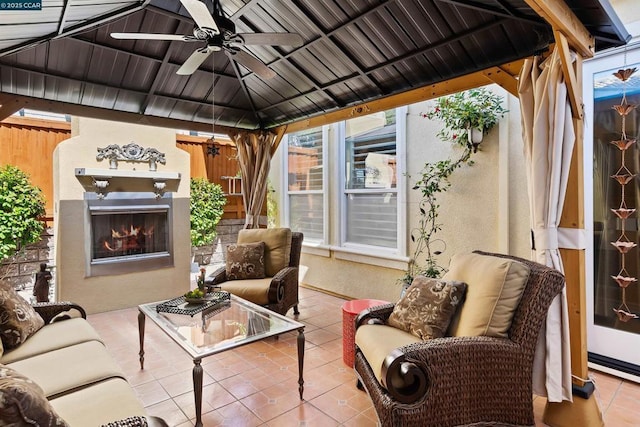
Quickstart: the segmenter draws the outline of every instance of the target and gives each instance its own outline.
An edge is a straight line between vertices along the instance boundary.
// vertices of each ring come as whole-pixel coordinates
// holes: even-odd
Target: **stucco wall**
[[[452,176],[450,189],[439,197],[441,230],[437,236],[447,242],[440,260],[445,268],[453,254],[477,249],[514,254],[527,257],[529,252],[528,204],[522,146],[518,100],[494,84],[490,89],[505,97],[504,105],[510,111],[495,129],[484,136],[480,149],[473,157],[475,164],[457,169]],[[352,298],[375,298],[393,301],[399,297],[400,287],[398,282],[407,266],[406,261],[414,249],[408,234],[418,221],[419,192],[411,189],[419,176],[424,164],[460,155],[461,150],[449,143],[441,141],[435,136],[443,124],[422,117],[421,113],[433,107],[433,101],[409,105],[407,112],[407,139],[406,160],[407,170],[406,191],[407,243],[406,252],[390,259],[349,255],[352,260],[338,259],[346,256],[337,248],[339,232],[338,181],[331,179],[325,193],[328,198],[331,227],[329,231],[330,241],[327,247],[304,247],[301,262],[302,283]],[[270,177],[283,203],[282,160],[286,148],[284,143],[278,150],[273,160]],[[333,127],[329,134],[329,149],[325,156],[325,165],[334,177],[335,168],[340,167],[337,161],[339,144],[336,138],[337,131]]]
[[[54,153],[54,178],[56,258],[57,273],[56,282],[58,300],[71,300],[81,305],[90,313],[109,311],[134,306],[143,303],[172,298],[180,295],[189,289],[190,256],[189,223],[189,154],[175,146],[175,130],[111,122],[85,118],[74,118],[72,125],[73,137],[59,144]],[[88,231],[85,226],[86,207],[83,200],[85,189],[74,173],[75,168],[109,169],[108,161],[96,161],[96,148],[114,144],[123,145],[134,142],[146,148],[153,147],[166,154],[166,165],[158,164],[158,172],[178,172],[182,175],[178,183],[167,183],[167,190],[172,191],[173,203],[173,232],[174,266],[153,270],[122,274],[87,277],[85,258]],[[118,165],[118,170],[148,170],[148,164],[122,161]],[[150,183],[146,182],[136,191],[149,191]]]

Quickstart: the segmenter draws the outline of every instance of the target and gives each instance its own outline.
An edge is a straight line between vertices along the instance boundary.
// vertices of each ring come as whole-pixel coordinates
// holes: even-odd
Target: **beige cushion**
[[[382,375],[382,368],[385,358],[395,349],[410,344],[423,341],[414,335],[397,328],[385,325],[362,325],[356,330],[355,339],[355,344],[361,351],[367,360],[377,378],[381,383]]]
[[[60,321],[49,324],[39,330],[18,347],[4,353],[0,359],[0,363],[9,364],[36,355],[88,341],[101,341],[100,337],[90,324],[85,319],[79,318],[75,318],[67,320]]]
[[[110,422],[137,415],[146,415],[143,405],[139,401],[135,393],[124,379],[117,378],[104,381],[78,391],[50,400],[51,405],[56,411],[61,416],[73,427],[97,427]]]
[[[271,277],[275,275],[281,270],[289,265],[291,246],[291,230],[288,228],[271,228],[269,229],[244,229],[239,231],[237,242],[239,244],[261,242],[265,242],[265,275]]]
[[[125,377],[119,366],[110,355],[102,343],[95,341],[89,341],[29,358],[7,365],[24,375],[28,375],[31,379],[41,386],[46,396],[50,397],[73,389],[109,378],[121,376]]]
[[[463,282],[447,281],[420,276],[416,276],[411,285],[407,290],[405,295],[394,307],[393,311],[388,319],[388,325],[404,330],[424,340],[443,337],[446,333],[451,320],[464,297],[466,286]]]
[[[255,242],[257,243],[233,244],[227,246],[226,257],[226,274],[227,280],[261,279],[265,277],[265,267],[264,262],[265,242]]]
[[[2,340],[5,351],[18,346],[26,340],[31,335],[40,329],[44,325],[44,321],[28,302],[16,292],[12,285],[5,282],[0,282],[0,339]]]
[[[0,365],[0,425],[17,427],[26,426],[43,426],[51,427],[68,425],[56,412],[47,400],[43,391],[34,381],[6,366]]]
[[[259,305],[264,305],[269,303],[268,294],[272,278],[266,278],[262,279],[250,279],[235,281],[227,281],[220,284],[221,289],[239,297]]]
[[[508,333],[515,310],[519,302],[529,275],[529,268],[520,262],[502,258],[471,253],[453,255],[451,261],[449,271],[443,276],[443,280],[456,280],[464,282],[468,285],[465,302],[453,320],[449,331],[452,336],[488,336],[506,338]]]

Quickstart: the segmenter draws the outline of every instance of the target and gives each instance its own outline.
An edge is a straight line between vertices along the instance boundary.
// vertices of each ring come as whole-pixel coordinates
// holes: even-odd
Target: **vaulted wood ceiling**
[[[553,40],[552,27],[541,17],[532,0],[248,0],[221,0],[225,14],[235,23],[238,32],[289,32],[301,34],[305,42],[299,47],[249,46],[245,48],[277,74],[275,78],[265,79],[216,52],[192,75],[184,76],[175,73],[199,44],[176,41],[142,40],[116,40],[109,35],[113,32],[191,34],[194,25],[191,17],[178,0],[108,1],[97,5],[89,0],[43,1],[43,11],[0,13],[0,119],[25,106],[73,114],[200,130],[209,130],[214,116],[216,126],[248,129],[269,128],[325,114],[369,101],[424,88],[482,70],[512,71],[507,64],[546,49]],[[630,38],[606,0],[562,0],[539,2],[568,7],[579,21],[595,38],[595,45],[582,48],[596,51],[626,43]],[[203,0],[211,11],[211,0]]]

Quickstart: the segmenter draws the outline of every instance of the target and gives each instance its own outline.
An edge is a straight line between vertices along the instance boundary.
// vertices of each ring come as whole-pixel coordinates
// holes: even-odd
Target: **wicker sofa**
[[[99,426],[167,426],[162,419],[149,417],[118,365],[110,355],[97,333],[87,321],[85,312],[81,307],[70,303],[39,303],[33,307],[44,321],[44,325],[18,346],[9,350],[0,348],[0,379],[5,382],[0,387],[0,395],[15,400],[18,404],[9,404],[2,411],[16,413],[24,411],[31,417],[43,408],[34,407],[34,399],[18,386],[12,385],[7,386],[7,382],[15,379],[35,383],[43,391],[50,406],[59,417],[54,419],[51,425],[65,425],[82,427]],[[18,421],[17,425],[27,425]]]
[[[359,381],[371,397],[382,426],[436,426],[440,427],[464,425],[533,425],[532,382],[533,359],[538,335],[551,302],[564,286],[564,276],[556,270],[527,260],[500,254],[491,254],[478,251],[474,254],[519,262],[529,268],[529,273],[523,281],[524,285],[504,337],[480,336],[452,336],[423,340],[408,332],[390,326],[386,323],[394,309],[393,303],[363,311],[356,319],[356,341],[355,368]],[[468,294],[462,308],[470,303]]]

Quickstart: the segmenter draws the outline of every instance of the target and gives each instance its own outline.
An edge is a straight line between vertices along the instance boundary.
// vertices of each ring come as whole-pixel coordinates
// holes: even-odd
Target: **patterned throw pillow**
[[[462,282],[440,280],[417,276],[407,290],[405,295],[395,306],[388,320],[388,325],[408,332],[424,340],[443,337],[457,308],[463,300],[466,289],[466,284]]]
[[[43,390],[36,383],[5,365],[0,365],[0,425],[5,426],[14,426],[18,427],[25,426],[46,426],[50,427],[59,426],[69,426],[66,422],[56,414],[46,397]]]
[[[227,280],[260,279],[265,277],[265,266],[264,262],[265,242],[258,242],[256,243],[232,244],[227,246],[226,263],[226,272]]]
[[[10,284],[4,282],[0,282],[0,335],[5,351],[18,346],[22,343],[30,336],[44,326],[44,321],[42,318],[25,299],[20,296]]]

